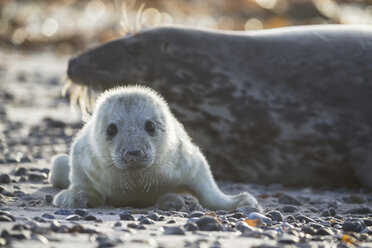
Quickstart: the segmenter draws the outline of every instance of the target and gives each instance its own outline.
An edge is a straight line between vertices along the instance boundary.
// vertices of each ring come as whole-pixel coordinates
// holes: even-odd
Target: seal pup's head
[[[106,161],[110,160],[114,166],[120,169],[129,170],[143,169],[152,166],[158,157],[165,152],[165,144],[169,143],[169,137],[172,123],[169,109],[164,99],[151,89],[137,86],[130,86],[117,88],[107,91],[98,99],[95,110],[92,117],[94,128],[95,141],[92,145],[97,145],[93,149],[98,155]]]

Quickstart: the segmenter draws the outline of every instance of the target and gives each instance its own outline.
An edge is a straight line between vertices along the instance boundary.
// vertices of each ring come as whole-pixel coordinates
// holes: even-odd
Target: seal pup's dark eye
[[[115,136],[118,131],[117,126],[115,123],[111,123],[107,128],[106,133],[109,137],[111,137]]]
[[[147,131],[150,135],[154,135],[155,133],[156,128],[154,123],[152,121],[148,120],[147,122],[146,120],[145,127],[146,133]]]

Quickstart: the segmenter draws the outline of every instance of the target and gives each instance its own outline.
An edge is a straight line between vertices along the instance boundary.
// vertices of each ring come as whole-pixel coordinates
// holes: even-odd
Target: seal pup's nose
[[[129,150],[131,151],[127,151],[127,154],[134,157],[139,157],[141,154],[142,153],[141,150]]]

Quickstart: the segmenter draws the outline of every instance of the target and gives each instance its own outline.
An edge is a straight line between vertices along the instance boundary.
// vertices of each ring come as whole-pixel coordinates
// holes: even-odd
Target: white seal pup
[[[65,170],[70,168],[70,184],[68,189],[62,190],[55,198],[53,203],[59,207],[96,207],[105,205],[120,206],[147,207],[155,204],[158,198],[165,194],[187,192],[195,196],[204,207],[212,210],[223,209],[228,210],[244,205],[258,207],[257,201],[251,194],[244,192],[237,195],[227,195],[221,192],[214,180],[207,161],[199,149],[191,140],[181,124],[177,120],[170,111],[164,99],[154,91],[147,88],[137,86],[117,88],[106,92],[98,99],[94,113],[78,135],[72,147],[69,162],[70,166],[66,166],[66,155],[61,155],[54,160],[51,176],[51,183],[55,186],[69,185]]]

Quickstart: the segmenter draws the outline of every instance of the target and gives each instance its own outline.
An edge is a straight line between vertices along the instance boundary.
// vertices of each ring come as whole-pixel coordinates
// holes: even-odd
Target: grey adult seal
[[[214,175],[219,179],[264,183],[281,183],[294,186],[363,186],[372,190],[372,71],[370,66],[372,62],[372,28],[367,26],[345,26],[329,25],[286,28],[249,32],[231,32],[209,31],[181,28],[153,28],[112,41],[87,51],[69,61],[68,76],[75,84],[86,85],[98,91],[129,83],[142,83],[159,91],[168,101],[172,110],[194,140],[201,148],[210,162]]]

